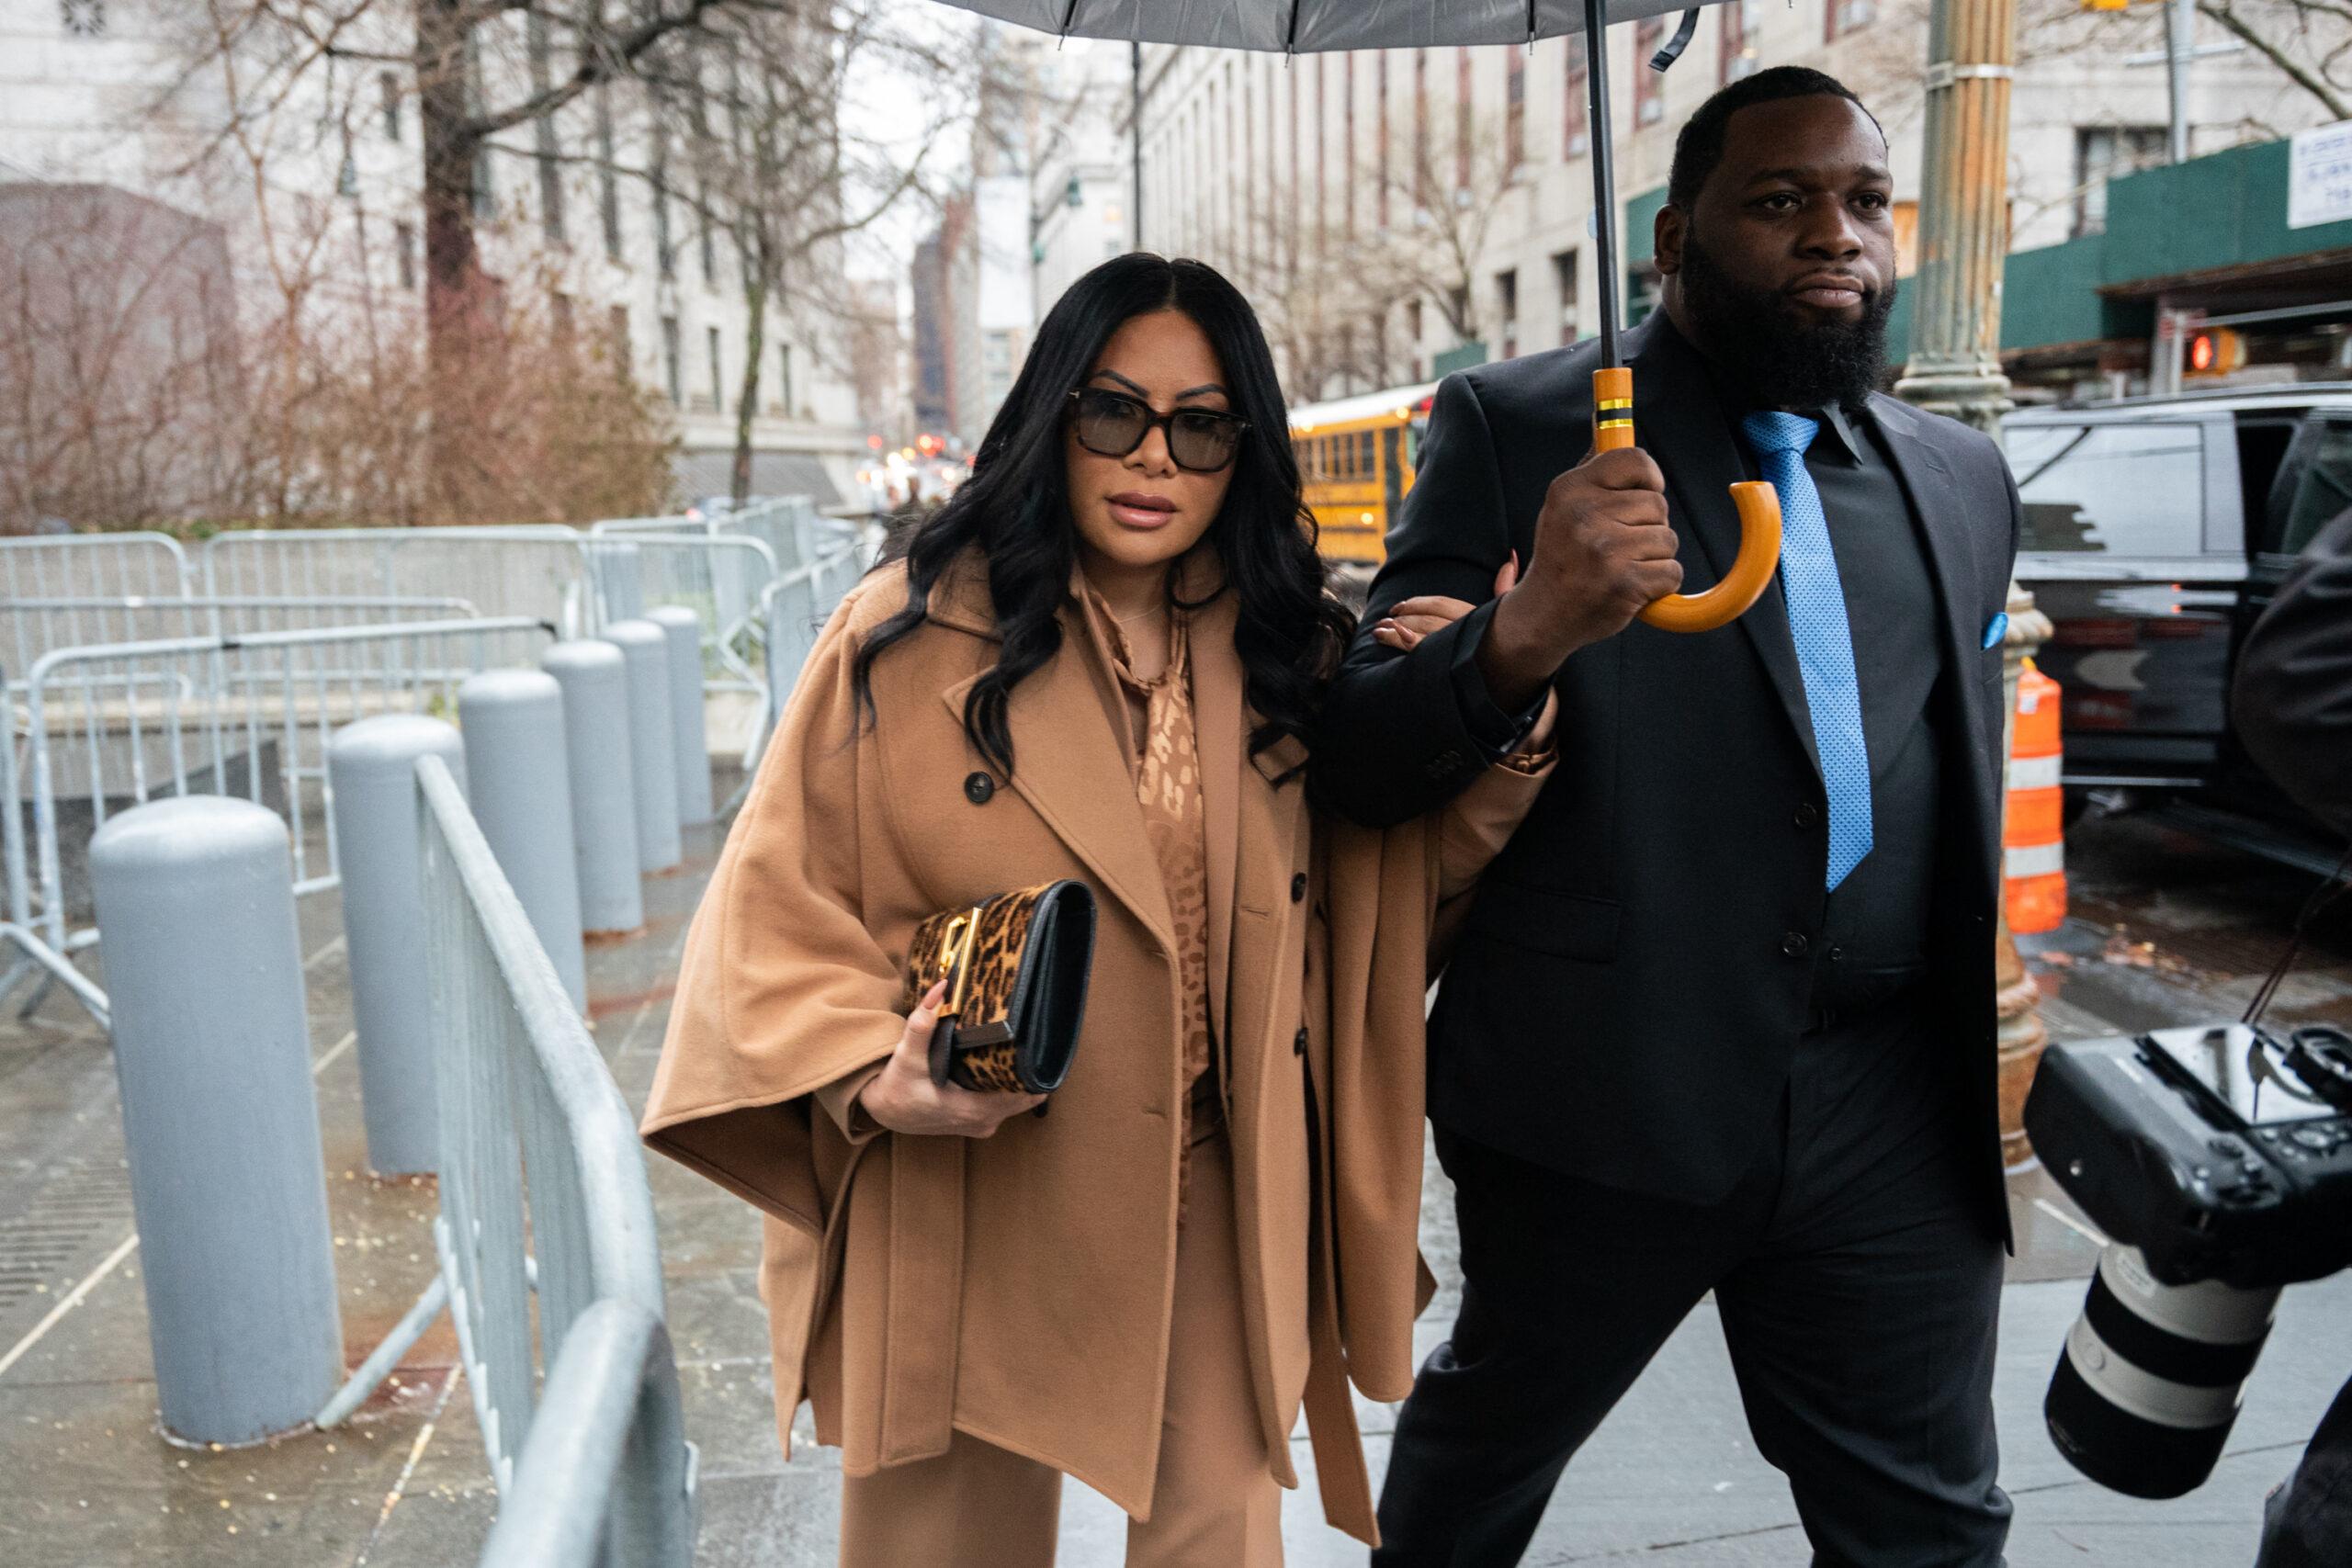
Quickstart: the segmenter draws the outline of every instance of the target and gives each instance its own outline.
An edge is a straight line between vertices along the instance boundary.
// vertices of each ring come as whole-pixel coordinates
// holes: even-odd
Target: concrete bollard
[[[250,1444],[306,1424],[344,1380],[343,1348],[288,836],[283,821],[262,806],[231,797],[187,796],[142,805],[112,818],[92,840],[88,861],[111,1002],[112,1031],[163,1428],[179,1440]]]
[[[338,852],[369,1168],[379,1175],[427,1174],[438,1170],[438,1124],[422,885],[415,761],[426,753],[443,757],[463,785],[463,747],[457,730],[445,721],[416,714],[388,714],[356,721],[334,732],[326,750]]]
[[[583,933],[602,936],[632,932],[644,923],[638,847],[626,658],[618,648],[603,640],[557,642],[541,656],[541,668],[555,678],[562,691],[574,858]]]
[[[585,1008],[584,953],[561,687],[552,676],[536,670],[499,670],[475,674],[458,688],[458,710],[464,747],[469,803],[491,847],[575,1007]]]
[[[601,624],[608,626],[618,622],[641,617],[644,612],[640,551],[637,543],[603,537],[589,544],[597,584]]]
[[[679,817],[682,826],[696,826],[711,822],[716,815],[712,791],[704,700],[701,619],[691,610],[681,605],[667,605],[651,610],[645,618],[662,627],[667,635]]]
[[[668,635],[660,626],[639,618],[608,626],[604,638],[620,649],[627,661],[630,740],[639,871],[650,874],[673,869],[684,859],[678,811],[673,727],[671,714]]]

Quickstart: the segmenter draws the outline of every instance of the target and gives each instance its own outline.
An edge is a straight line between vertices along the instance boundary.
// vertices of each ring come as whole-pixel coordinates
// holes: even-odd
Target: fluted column
[[[2001,284],[2007,243],[2007,168],[2010,92],[2015,55],[2016,0],[1934,0],[1930,15],[1923,176],[1918,232],[1919,269],[1913,281],[1912,350],[1896,394],[1906,400],[1990,431],[2010,405],[1998,355]]]

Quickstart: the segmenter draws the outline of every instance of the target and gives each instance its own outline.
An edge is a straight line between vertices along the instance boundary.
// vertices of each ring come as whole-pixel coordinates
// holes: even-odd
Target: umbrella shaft
[[[1623,364],[1619,344],[1621,277],[1611,150],[1611,121],[1608,89],[1606,39],[1606,0],[1583,0],[1589,111],[1588,136],[1594,188],[1594,214],[1601,367],[1614,367]]]

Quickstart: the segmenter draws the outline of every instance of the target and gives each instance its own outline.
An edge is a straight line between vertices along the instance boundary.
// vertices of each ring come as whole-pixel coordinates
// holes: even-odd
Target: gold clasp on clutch
[[[950,994],[936,1015],[942,1019],[958,1017],[966,999],[969,979],[970,962],[977,937],[982,906],[977,906],[968,913],[953,919],[943,934],[938,958],[942,975],[950,979]]]

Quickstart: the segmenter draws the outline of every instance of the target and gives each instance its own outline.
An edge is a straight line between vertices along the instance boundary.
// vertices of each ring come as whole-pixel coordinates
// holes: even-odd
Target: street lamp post
[[[1998,355],[2001,288],[2007,243],[2007,181],[2009,107],[2015,60],[2016,0],[1934,0],[1930,14],[1924,167],[1911,356],[1895,389],[1898,397],[1992,433],[2012,404]],[[2020,1125],[2023,1099],[2048,1035],[2035,1008],[2039,996],[2003,918],[1996,933],[1996,995],[2001,1114],[2006,1157],[2015,1164],[2029,1153]],[[2005,650],[2010,711],[2022,662],[2050,634],[2050,624],[2014,581],[2008,593],[2009,626]]]

